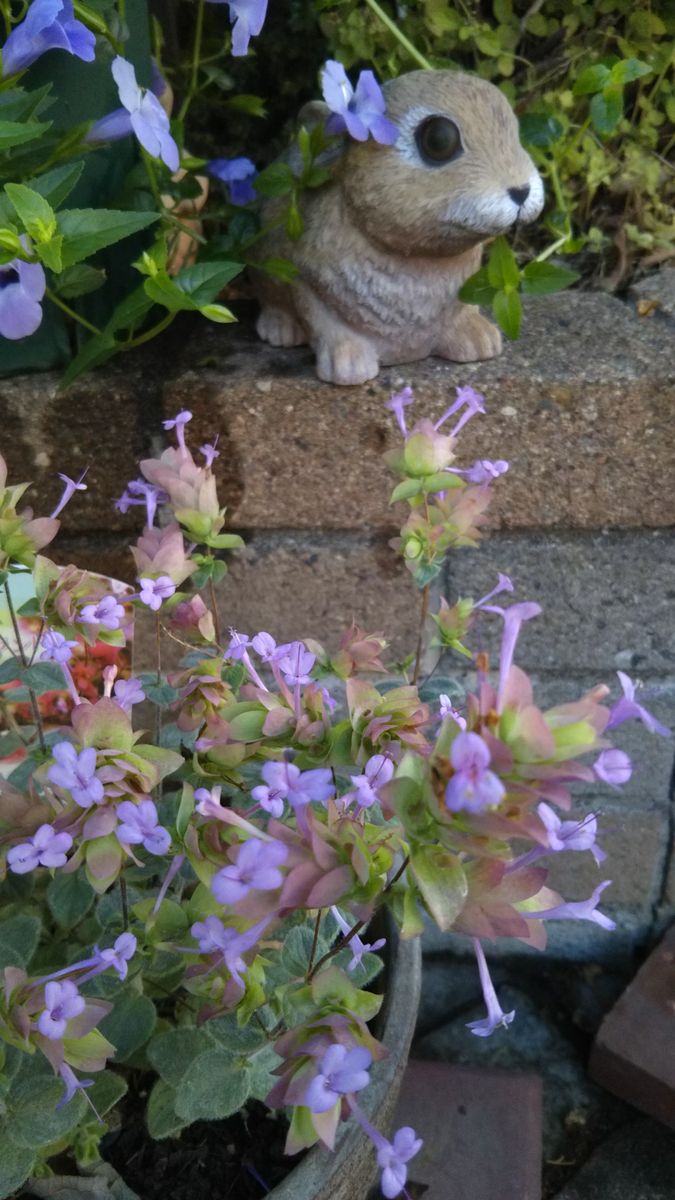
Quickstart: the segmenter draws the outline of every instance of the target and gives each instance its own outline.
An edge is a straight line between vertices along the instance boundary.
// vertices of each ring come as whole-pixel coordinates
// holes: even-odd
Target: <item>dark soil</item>
[[[289,1173],[300,1159],[283,1155],[288,1122],[274,1115],[261,1103],[253,1102],[242,1111],[225,1120],[198,1122],[185,1129],[179,1137],[154,1142],[148,1135],[144,1120],[145,1100],[138,1094],[125,1108],[122,1128],[106,1135],[101,1146],[102,1156],[112,1164],[130,1188],[143,1200],[260,1200]]]

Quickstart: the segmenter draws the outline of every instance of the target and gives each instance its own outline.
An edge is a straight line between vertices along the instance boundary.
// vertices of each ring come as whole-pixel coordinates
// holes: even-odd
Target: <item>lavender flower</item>
[[[184,453],[188,453],[185,441],[185,426],[192,418],[192,412],[188,410],[182,410],[173,418],[162,421],[163,427],[167,432],[175,428],[179,451]]]
[[[136,804],[131,801],[124,801],[117,806],[117,815],[122,823],[116,828],[116,836],[120,842],[127,845],[142,844],[148,853],[156,855],[166,854],[171,844],[171,837],[168,831],[158,823],[157,808],[151,799],[147,798]]]
[[[636,701],[635,696],[638,686],[625,672],[619,671],[617,673],[624,695],[611,709],[609,720],[606,727],[607,731],[618,726],[627,720],[634,719],[640,720],[651,733],[657,733],[663,736],[670,736],[671,730],[661,723],[641,705]]]
[[[50,1040],[58,1040],[63,1037],[69,1020],[81,1014],[85,1007],[85,1000],[79,993],[77,986],[70,980],[48,982],[45,987],[45,1007],[38,1020],[38,1028],[41,1034]]]
[[[398,138],[398,129],[385,115],[385,99],[372,71],[361,71],[355,90],[351,84],[341,63],[329,59],[324,66],[321,76],[323,96],[332,114],[326,124],[326,131],[330,134],[338,134],[346,130],[350,136],[359,141],[367,141],[369,133],[377,143],[391,146]]]
[[[252,789],[251,797],[273,816],[280,817],[283,811],[284,801],[288,800],[294,809],[302,808],[311,802],[323,802],[334,794],[335,789],[331,770],[326,768],[318,768],[303,772],[291,762],[267,762],[263,767],[262,774],[265,784]]]
[[[135,954],[137,946],[137,940],[135,936],[127,931],[117,937],[112,947],[101,950],[95,945],[95,968],[89,973],[88,978],[107,969],[114,969],[120,980],[126,979],[128,972],[128,964]]]
[[[199,448],[206,461],[206,467],[210,469],[213,465],[216,458],[220,456],[220,453],[217,449],[218,438],[217,436],[213,444],[207,443],[204,444]]]
[[[500,803],[505,793],[504,785],[495,773],[488,769],[490,761],[490,751],[478,734],[471,732],[460,732],[452,743],[450,758],[455,771],[446,788],[445,801],[448,808],[453,811],[481,812]]]
[[[329,1111],[345,1094],[357,1092],[368,1086],[370,1079],[368,1070],[372,1063],[372,1056],[365,1047],[357,1046],[349,1050],[342,1044],[334,1043],[325,1052],[316,1074],[307,1087],[303,1102],[311,1111],[318,1114]]]
[[[288,685],[293,686],[308,684],[311,680],[310,673],[316,661],[316,656],[306,649],[302,642],[298,641],[291,643],[285,648],[287,652],[278,659],[279,667]]]
[[[7,855],[7,865],[16,874],[26,874],[40,865],[50,868],[56,868],[64,866],[67,860],[66,853],[72,846],[72,837],[66,832],[57,833],[50,824],[43,824],[29,840],[11,848]]]
[[[562,821],[548,804],[543,802],[538,805],[537,812],[547,831],[547,848],[556,852],[567,850],[591,850],[597,866],[608,856],[596,845],[597,827],[597,818],[592,814],[580,821]]]
[[[501,1026],[506,1027],[512,1022],[515,1016],[515,1009],[509,1013],[504,1013],[498,1000],[489,972],[484,952],[480,941],[476,938],[472,938],[473,944],[477,959],[481,985],[487,1009],[487,1017],[481,1020],[477,1020],[467,1023],[467,1026],[475,1036],[484,1037],[491,1036],[495,1029]]]
[[[143,578],[139,580],[141,587],[139,595],[140,601],[154,611],[158,611],[164,600],[170,598],[176,591],[176,585],[169,575],[162,575],[155,579]]]
[[[178,170],[180,162],[179,150],[170,130],[170,121],[159,100],[151,90],[141,88],[137,83],[134,66],[119,55],[113,61],[111,71],[118,88],[122,107],[97,121],[88,132],[86,140],[90,142],[99,142],[118,139],[133,132],[141,146],[153,157],[161,159],[172,173]]]
[[[245,984],[242,975],[248,969],[242,955],[255,945],[269,922],[269,918],[265,918],[241,934],[232,928],[225,928],[220,920],[214,916],[209,916],[202,922],[195,923],[191,928],[192,935],[199,941],[200,949],[205,953],[219,952],[226,967],[239,987],[244,988]]]
[[[203,922],[197,922],[192,925],[191,930],[192,935],[198,942],[201,953],[209,954],[224,949],[227,943],[225,928],[222,921],[215,915],[208,915]]]
[[[216,899],[222,904],[233,904],[244,898],[250,890],[275,890],[283,884],[283,876],[277,867],[287,859],[288,849],[283,843],[275,841],[267,842],[257,838],[251,838],[242,844],[238,853],[236,863],[218,870],[211,883],[211,889]]]
[[[100,625],[104,628],[113,631],[119,629],[125,615],[124,608],[113,595],[106,595],[101,600],[85,605],[80,612],[79,619],[83,623]]]
[[[494,460],[483,459],[481,460],[476,460],[471,467],[464,472],[464,476],[467,481],[474,484],[488,484],[509,470],[509,463],[505,460]]]
[[[251,37],[260,35],[267,13],[267,0],[209,0],[213,3],[228,3],[230,20],[233,24],[232,37],[232,56],[242,56],[246,55]]]
[[[226,185],[229,199],[232,204],[238,206],[243,206],[255,200],[257,194],[252,182],[257,173],[256,168],[252,161],[245,157],[237,157],[232,159],[218,158],[212,160],[207,163],[207,171]]]
[[[503,611],[504,626],[500,654],[500,669],[497,698],[497,711],[501,712],[507,683],[513,661],[515,649],[521,626],[524,622],[541,614],[542,610],[540,605],[535,602],[520,602]]]
[[[42,318],[42,309],[40,304],[46,288],[46,279],[43,267],[40,263],[29,263],[17,258],[8,263],[0,265],[0,336],[12,340],[18,340],[34,333],[40,325]]]
[[[52,661],[62,665],[69,663],[72,656],[72,650],[79,645],[77,639],[69,640],[58,631],[47,629],[42,636],[42,650],[39,657],[41,661]]]
[[[439,712],[441,719],[445,720],[448,716],[457,724],[462,731],[466,731],[466,720],[453,706],[450,697],[446,694],[439,694]]]
[[[350,939],[348,947],[352,954],[352,958],[347,968],[348,971],[354,971],[361,963],[365,953],[375,953],[386,945],[386,938],[377,939],[375,943],[364,943],[356,933]],[[348,934],[353,926],[349,925],[335,906],[331,906],[331,912],[337,924],[343,935]]]
[[[162,489],[144,480],[133,480],[128,483],[126,489],[115,503],[115,509],[124,515],[132,505],[146,505],[146,523],[149,528],[154,527],[154,521],[158,505],[166,503],[168,499],[167,493]]]
[[[64,1083],[64,1094],[57,1104],[56,1109],[58,1110],[67,1104],[78,1091],[84,1090],[94,1085],[94,1079],[88,1079],[78,1080],[72,1069],[67,1063],[63,1062],[58,1069],[60,1075]]]
[[[241,634],[237,631],[231,628],[230,631],[231,639],[225,653],[225,657],[240,661],[244,664],[252,680],[256,686],[266,691],[268,690],[263,681],[255,669],[251,660],[248,648],[252,644],[247,635]]]
[[[632,773],[632,764],[628,755],[622,750],[615,748],[610,748],[601,752],[593,767],[596,777],[611,787],[617,788],[630,780]]]
[[[395,415],[399,425],[401,432],[404,437],[408,437],[408,431],[405,416],[405,408],[414,402],[414,395],[411,386],[406,386],[400,392],[392,394],[389,400],[385,403],[385,407],[392,411]]]
[[[50,515],[52,519],[58,516],[70,500],[76,491],[82,491],[87,490],[87,486],[83,482],[88,469],[86,467],[77,481],[62,473],[58,476],[64,484],[64,490],[59,502]]]
[[[528,919],[555,920],[575,919],[588,920],[608,930],[616,929],[616,924],[612,919],[596,910],[603,891],[611,884],[612,880],[606,880],[597,886],[588,900],[573,902],[564,902],[547,910],[535,911],[522,910],[522,915]]]
[[[423,1141],[417,1137],[412,1127],[401,1127],[395,1132],[392,1142],[378,1148],[378,1165],[382,1168],[381,1185],[382,1194],[389,1200],[393,1200],[404,1190],[407,1179],[407,1164],[421,1149]]]
[[[72,0],[32,0],[24,19],[13,29],[2,48],[2,73],[5,78],[24,70],[50,49],[65,50],[87,63],[95,59],[95,35],[79,20],[74,19]]]
[[[55,744],[51,751],[56,762],[48,768],[47,777],[54,785],[70,792],[74,801],[82,808],[88,808],[93,804],[99,804],[105,795],[102,781],[96,775],[96,750],[90,747],[78,752],[70,741],[64,741]]]
[[[354,798],[359,808],[370,808],[375,802],[379,802],[379,789],[392,779],[394,772],[394,763],[388,756],[380,754],[372,755],[365,765],[363,774],[350,777],[355,789],[353,793],[349,793],[343,797],[343,801],[350,801]]]

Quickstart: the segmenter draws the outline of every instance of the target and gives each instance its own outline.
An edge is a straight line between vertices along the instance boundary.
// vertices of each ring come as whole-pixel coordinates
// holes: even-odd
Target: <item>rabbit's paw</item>
[[[458,362],[469,362],[497,357],[502,351],[502,338],[499,329],[487,319],[474,307],[466,307],[452,310],[445,318],[445,327],[435,353],[445,358]]]
[[[302,327],[289,312],[284,309],[276,307],[264,307],[257,320],[256,329],[260,338],[275,347],[291,347],[303,345],[308,340]]]
[[[376,377],[379,371],[379,362],[377,354],[370,343],[356,337],[345,336],[338,341],[332,342],[319,341],[316,347],[316,368],[318,377],[322,380],[340,385],[355,385],[364,383]]]

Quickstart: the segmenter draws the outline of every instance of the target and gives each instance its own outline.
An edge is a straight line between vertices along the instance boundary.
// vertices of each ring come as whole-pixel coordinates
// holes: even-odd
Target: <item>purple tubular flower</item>
[[[180,163],[178,147],[170,132],[170,121],[160,102],[151,90],[143,89],[138,85],[133,65],[119,55],[113,61],[111,71],[118,88],[122,107],[97,121],[88,132],[86,140],[92,142],[115,140],[133,132],[141,146],[153,157],[161,159],[172,173],[178,170]]]
[[[217,435],[213,444],[206,443],[199,448],[206,461],[207,468],[211,468],[216,458],[220,456],[220,453],[217,449],[218,437]]]
[[[120,842],[127,845],[142,844],[149,854],[165,855],[171,846],[171,837],[168,831],[158,823],[157,809],[153,801],[148,798],[136,804],[131,801],[124,801],[117,806],[117,815],[121,822],[116,831],[116,836]]]
[[[389,400],[385,403],[385,407],[395,414],[400,429],[403,436],[407,437],[408,433],[404,409],[415,401],[412,387],[406,386],[400,392],[392,394]]]
[[[228,3],[230,20],[233,25],[232,36],[232,56],[242,56],[246,55],[251,37],[260,35],[267,13],[267,0],[209,0],[214,3]]]
[[[95,1080],[91,1079],[78,1080],[72,1069],[67,1063],[63,1062],[58,1069],[65,1086],[63,1095],[55,1107],[58,1110],[65,1106],[73,1097],[79,1091],[84,1090],[94,1085]]]
[[[525,601],[511,606],[503,612],[504,627],[503,631],[500,655],[500,671],[497,698],[497,711],[501,713],[504,694],[510,671],[521,626],[524,622],[541,614],[542,610],[538,603]]]
[[[481,985],[487,1010],[487,1017],[481,1020],[476,1020],[466,1024],[474,1035],[481,1037],[488,1037],[500,1026],[507,1027],[513,1020],[515,1016],[515,1009],[509,1013],[504,1013],[498,1000],[490,975],[482,945],[477,938],[472,938],[473,944],[477,959]]]
[[[213,953],[225,949],[227,942],[225,927],[220,919],[214,915],[208,915],[203,922],[196,922],[191,926],[191,935],[198,941],[201,952],[207,954]]]
[[[357,1046],[350,1050],[338,1043],[334,1043],[325,1052],[316,1074],[307,1087],[303,1102],[313,1112],[318,1114],[329,1111],[345,1094],[359,1091],[368,1086],[370,1079],[368,1070],[372,1063],[372,1056],[365,1047]]]
[[[162,575],[155,579],[143,578],[139,580],[141,587],[139,595],[140,601],[154,611],[158,611],[164,600],[169,598],[176,592],[176,585],[169,575]]]
[[[95,59],[95,35],[81,22],[74,17],[72,0],[33,0],[24,19],[13,30],[2,48],[2,73],[5,78],[24,70],[50,49],[62,49],[87,62]]]
[[[361,965],[363,955],[367,953],[375,953],[386,945],[386,938],[379,938],[373,944],[364,943],[357,934],[351,937],[348,947],[352,954],[352,958],[348,966],[348,971],[352,971]],[[332,905],[331,912],[337,924],[343,935],[348,934],[353,926],[349,925],[336,907]]]
[[[79,993],[77,986],[70,980],[48,982],[45,987],[45,1007],[38,1020],[38,1028],[41,1034],[50,1040],[57,1040],[63,1037],[69,1020],[81,1014],[85,1007],[85,1000]]]
[[[86,467],[77,481],[72,480],[69,476],[59,472],[59,477],[64,484],[64,490],[59,502],[50,515],[52,519],[58,516],[70,500],[76,491],[83,491],[87,490],[87,486],[83,482],[88,469]]]
[[[269,923],[270,918],[265,918],[241,934],[232,928],[225,928],[222,922],[216,916],[208,916],[204,922],[196,922],[191,928],[192,936],[199,942],[200,950],[204,953],[218,953],[234,980],[242,989],[245,985],[241,974],[248,969],[242,955],[255,945],[263,931]]]
[[[332,114],[326,124],[326,131],[330,134],[338,134],[346,130],[351,137],[359,141],[367,141],[369,133],[377,143],[391,146],[398,138],[398,128],[384,116],[386,105],[382,91],[371,70],[362,70],[354,90],[341,63],[329,59],[324,66],[321,76],[323,96]]]
[[[278,659],[279,666],[288,686],[308,684],[311,680],[310,673],[316,661],[316,656],[306,649],[302,642],[298,641],[292,643],[286,648],[287,652]]]
[[[167,493],[160,488],[144,480],[133,480],[128,483],[126,489],[115,503],[116,510],[125,514],[131,506],[140,505],[146,505],[146,523],[151,529],[154,525],[154,521],[158,505],[166,503],[168,499]]]
[[[632,764],[628,755],[622,750],[615,748],[610,748],[601,752],[593,767],[596,777],[613,788],[617,788],[630,780],[632,773]]]
[[[192,412],[188,410],[181,410],[175,418],[169,419],[163,421],[163,428],[167,431],[175,429],[179,449],[185,454],[187,450],[185,440],[185,426],[192,418]]]
[[[145,693],[139,680],[133,677],[129,677],[131,678],[118,680],[114,686],[114,696],[117,702],[126,713],[130,712],[133,706],[145,700]]]
[[[128,972],[128,963],[135,954],[137,946],[137,939],[133,934],[126,932],[118,936],[112,947],[101,950],[95,945],[95,954],[97,962],[96,968],[90,973],[88,977],[108,969],[114,969],[120,980],[126,979]]]
[[[0,336],[12,340],[18,340],[34,333],[40,325],[42,318],[42,309],[40,304],[46,288],[46,279],[43,267],[40,263],[29,263],[18,258],[0,266]]]
[[[274,660],[278,653],[279,649],[275,640],[269,633],[262,631],[253,637],[251,641],[251,646],[264,662],[270,662]]]
[[[72,650],[79,645],[77,640],[67,640],[65,636],[58,631],[47,629],[42,636],[42,650],[39,657],[41,661],[52,661],[62,665],[69,663],[72,656]]]
[[[484,459],[482,460],[476,460],[471,467],[464,472],[464,476],[468,482],[476,484],[488,484],[509,470],[509,463],[505,460],[493,460]]]
[[[389,1200],[393,1200],[404,1190],[407,1179],[407,1163],[418,1153],[422,1146],[422,1139],[418,1138],[412,1127],[401,1127],[395,1133],[392,1142],[378,1148],[378,1164],[382,1170],[381,1183],[381,1189],[384,1196]]]
[[[445,802],[450,811],[458,811],[481,812],[500,803],[505,793],[504,785],[495,773],[488,769],[490,761],[490,751],[478,734],[464,731],[459,733],[452,744],[450,756],[455,773],[447,784],[445,795]]]
[[[237,157],[232,159],[218,158],[211,160],[207,163],[207,170],[212,176],[225,183],[230,201],[233,205],[240,206],[246,205],[256,199],[257,194],[252,182],[257,173],[256,167],[251,160],[245,157]]]
[[[465,410],[452,432],[451,436],[456,436],[464,425],[477,413],[485,413],[485,397],[469,386],[456,387],[456,399],[434,424],[434,429],[438,430],[448,419],[465,406]]]
[[[276,841],[266,842],[256,838],[252,838],[242,844],[238,853],[236,863],[218,870],[211,883],[211,889],[215,898],[222,904],[233,904],[244,898],[250,890],[274,890],[282,886],[283,876],[278,867],[288,856],[288,846]]]
[[[453,706],[450,697],[446,694],[439,694],[439,713],[442,720],[450,716],[463,732],[466,730],[466,720]]]
[[[562,821],[550,806],[543,802],[538,805],[537,812],[547,831],[547,848],[557,853],[566,850],[591,851],[598,866],[608,856],[596,845],[597,827],[597,818],[592,814],[580,821]]]
[[[43,824],[27,842],[11,848],[7,855],[7,865],[16,874],[24,874],[30,872],[39,865],[51,868],[63,867],[67,861],[66,853],[73,846],[72,837],[66,832],[57,833],[50,824]]]
[[[609,720],[606,727],[607,731],[618,726],[628,719],[639,719],[651,733],[656,733],[667,737],[671,735],[671,730],[661,723],[641,705],[636,701],[635,696],[638,685],[625,672],[619,671],[617,673],[624,695],[611,709]]]
[[[377,754],[371,757],[365,765],[363,774],[350,777],[355,789],[353,794],[359,808],[368,808],[379,801],[379,788],[391,780],[394,773],[394,763],[387,755]]]
[[[107,629],[113,631],[119,629],[125,615],[124,608],[113,595],[108,595],[96,602],[85,605],[80,612],[79,619],[82,623],[93,624],[98,624]]]
[[[514,585],[509,577],[500,573],[498,576],[498,583],[494,588],[474,604],[474,609],[483,608],[496,596],[504,592],[512,593],[514,589]]]
[[[247,635],[241,634],[232,628],[230,630],[231,639],[225,653],[225,657],[240,661],[244,664],[254,684],[262,690],[269,691],[263,681],[255,669],[251,660],[248,648],[253,644]]]
[[[47,777],[53,784],[69,792],[79,806],[86,809],[92,805],[100,803],[104,796],[104,789],[101,781],[96,775],[96,750],[90,747],[78,752],[70,741],[55,743],[51,751],[56,762],[48,768]]]
[[[577,919],[590,921],[608,930],[616,929],[616,923],[604,914],[596,910],[602,893],[611,884],[612,880],[605,880],[597,886],[588,900],[573,902],[564,902],[547,910],[535,911],[522,910],[522,915],[527,919],[556,920]]]

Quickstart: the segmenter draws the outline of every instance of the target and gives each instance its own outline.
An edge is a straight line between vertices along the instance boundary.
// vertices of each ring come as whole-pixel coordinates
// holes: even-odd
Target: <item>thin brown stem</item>
[[[311,981],[325,963],[329,961],[348,945],[355,936],[359,933],[366,923],[364,920],[360,920],[328,951],[322,956],[307,975],[307,982]],[[411,858],[407,854],[398,869],[383,889],[383,896],[387,894],[399,880],[409,864]]]
[[[29,665],[24,649],[17,617],[13,604],[9,587],[6,581],[4,587],[7,604],[17,644],[19,656],[24,667]],[[28,690],[33,717],[37,730],[41,751],[46,754],[47,748],[44,736],[44,731],[36,693],[29,685]]]
[[[430,585],[426,584],[422,591],[422,596],[419,627],[414,670],[413,674],[412,683],[417,684],[420,670],[424,646],[424,635],[425,625],[428,613],[430,593]]]
[[[213,578],[209,578],[209,591],[214,622],[214,626],[216,637],[216,642],[220,645],[221,639],[221,633],[216,594]]]
[[[319,909],[316,915],[312,942],[309,959],[307,975],[309,976],[311,973],[316,953],[318,943],[319,931],[323,913],[323,909]]]

